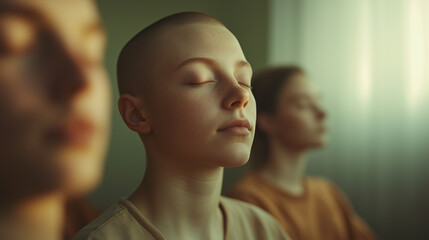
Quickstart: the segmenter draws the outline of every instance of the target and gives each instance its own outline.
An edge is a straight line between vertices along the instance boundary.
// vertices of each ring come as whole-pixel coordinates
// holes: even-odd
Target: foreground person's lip
[[[64,122],[64,123],[56,126],[48,130],[47,137],[48,141],[57,145],[63,145],[80,147],[84,147],[89,145],[93,136],[95,132],[95,125],[88,119],[84,117],[72,117]]]
[[[251,133],[251,128],[250,124],[248,120],[242,119],[244,120],[235,120],[227,123],[218,129],[218,132],[223,132],[228,133],[239,136],[245,136]]]

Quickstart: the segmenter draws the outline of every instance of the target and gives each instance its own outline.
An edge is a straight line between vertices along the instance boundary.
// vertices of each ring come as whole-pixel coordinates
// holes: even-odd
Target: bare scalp
[[[152,81],[156,77],[152,70],[153,70],[153,60],[157,55],[159,49],[163,47],[159,43],[160,38],[169,37],[168,32],[175,28],[191,23],[206,23],[223,25],[220,21],[209,15],[198,12],[181,12],[163,18],[150,25],[139,32],[125,45],[120,54],[117,65],[117,73],[118,85],[120,94],[130,94],[136,96],[140,96],[144,97],[150,93]]]

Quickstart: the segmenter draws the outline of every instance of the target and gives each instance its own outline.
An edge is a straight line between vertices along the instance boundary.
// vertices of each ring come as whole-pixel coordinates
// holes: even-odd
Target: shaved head
[[[216,19],[205,14],[192,12],[186,12],[169,16],[149,26],[132,38],[122,51],[118,64],[118,79],[121,96],[118,101],[119,111],[126,125],[140,136],[145,146],[148,164],[155,164],[152,159],[165,159],[169,165],[179,168],[186,166],[239,166],[248,161],[253,135],[249,128],[241,136],[221,133],[223,126],[238,118],[248,120],[249,125],[254,125],[256,117],[256,106],[251,90],[252,69],[245,56],[235,35]]]
[[[165,49],[166,42],[172,35],[173,30],[181,26],[189,24],[215,24],[224,26],[220,21],[209,15],[197,12],[183,12],[174,14],[161,19],[145,28],[138,33],[125,45],[120,54],[117,65],[117,74],[119,91],[121,95],[126,93],[131,95],[143,97],[151,93],[152,83],[156,75],[156,71],[163,71],[163,69],[156,68],[156,63],[162,60]],[[169,53],[174,56],[174,52]]]

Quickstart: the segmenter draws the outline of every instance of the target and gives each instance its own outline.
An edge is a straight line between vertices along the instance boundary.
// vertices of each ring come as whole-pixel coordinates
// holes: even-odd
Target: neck
[[[305,171],[307,160],[307,155],[305,150],[296,149],[290,148],[286,148],[280,145],[281,144],[272,143],[269,152],[266,163],[258,173],[281,188],[294,195],[300,195],[304,192],[303,179],[305,175]]]
[[[178,159],[171,161],[164,159],[149,157],[148,163],[145,176],[140,186],[130,199],[143,214],[147,218],[163,233],[167,239],[200,239],[204,236],[213,236],[214,228],[217,236],[222,228],[223,219],[219,206],[223,173],[223,168],[219,167],[202,167],[189,169],[189,164],[176,164]]]
[[[2,202],[0,205],[0,239],[12,239],[21,240],[25,239],[46,240],[58,240],[62,238],[62,232],[64,213],[64,202],[62,198],[59,194],[47,194],[47,195],[35,197],[21,201],[12,203],[6,203]]]

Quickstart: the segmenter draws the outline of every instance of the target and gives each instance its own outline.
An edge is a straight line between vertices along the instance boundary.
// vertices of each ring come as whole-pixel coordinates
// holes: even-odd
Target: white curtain
[[[382,239],[429,239],[429,174],[429,0],[270,0],[269,65],[290,64],[297,64],[303,67],[322,93],[325,107],[328,112],[328,125],[330,129],[330,144],[324,149],[311,154],[308,172],[313,175],[324,175],[335,181],[346,193],[357,211],[371,226]]]

